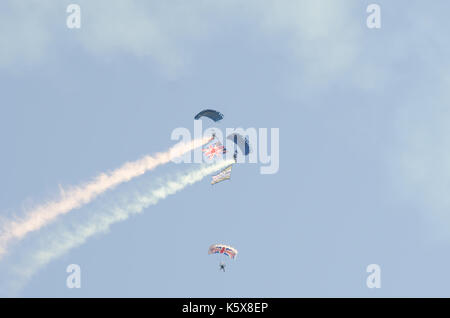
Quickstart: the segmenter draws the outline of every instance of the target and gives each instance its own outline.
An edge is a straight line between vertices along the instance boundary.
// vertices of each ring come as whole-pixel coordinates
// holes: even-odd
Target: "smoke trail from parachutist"
[[[59,228],[53,233],[46,236],[45,240],[40,242],[40,247],[25,256],[25,260],[20,264],[15,264],[13,267],[14,272],[12,276],[18,276],[17,280],[13,282],[15,292],[22,288],[26,281],[31,278],[36,271],[51,261],[59,257],[73,248],[85,243],[87,239],[96,234],[108,231],[110,226],[115,223],[126,220],[133,214],[141,213],[146,208],[157,203],[161,200],[182,190],[186,187],[195,183],[212,173],[235,162],[232,160],[224,160],[213,164],[200,166],[200,168],[187,173],[183,174],[172,180],[167,180],[162,186],[148,190],[142,193],[136,193],[130,198],[128,194],[126,203],[117,198],[106,207],[102,208],[101,211],[95,211],[88,220],[81,224],[71,224],[71,228]]]
[[[61,197],[59,200],[48,202],[33,209],[20,219],[8,221],[2,226],[0,233],[0,259],[6,252],[7,246],[11,241],[21,239],[31,232],[38,230],[52,221],[57,217],[80,207],[90,202],[99,195],[110,189],[122,183],[126,182],[176,158],[208,142],[210,138],[204,138],[186,142],[178,143],[166,152],[158,153],[154,156],[146,156],[139,160],[132,162],[128,162],[119,168],[109,173],[102,173],[90,182],[73,188],[66,191],[61,191]]]

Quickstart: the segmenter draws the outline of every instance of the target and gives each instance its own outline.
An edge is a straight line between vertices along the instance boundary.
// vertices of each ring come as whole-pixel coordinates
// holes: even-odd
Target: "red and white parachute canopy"
[[[234,248],[230,246],[222,244],[214,244],[209,247],[208,254],[223,254],[231,258],[231,259],[235,259],[238,253],[238,251]]]

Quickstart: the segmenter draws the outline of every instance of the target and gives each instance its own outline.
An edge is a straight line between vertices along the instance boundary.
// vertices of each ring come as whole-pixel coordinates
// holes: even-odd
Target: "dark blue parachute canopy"
[[[249,154],[250,152],[250,146],[247,138],[244,138],[241,134],[235,133],[231,133],[227,138],[228,140],[232,140],[240,149],[245,156]]]
[[[198,113],[195,117],[196,120],[200,119],[202,117],[207,117],[216,122],[221,120],[225,116],[219,112],[215,110],[207,109]]]

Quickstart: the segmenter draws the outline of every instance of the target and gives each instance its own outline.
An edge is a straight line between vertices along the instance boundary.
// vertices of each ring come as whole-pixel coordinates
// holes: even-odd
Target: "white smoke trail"
[[[72,224],[70,229],[66,227],[57,229],[56,231],[46,236],[44,240],[40,242],[39,247],[27,254],[21,264],[14,264],[11,268],[10,279],[15,279],[9,284],[13,284],[9,292],[16,292],[21,289],[26,282],[41,268],[53,260],[61,256],[70,250],[85,243],[87,239],[96,234],[108,231],[112,224],[128,219],[133,214],[140,213],[146,208],[159,202],[168,196],[176,193],[188,186],[193,184],[201,180],[208,175],[234,162],[233,160],[224,160],[211,165],[202,166],[198,169],[181,175],[174,179],[166,181],[163,185],[155,189],[148,190],[142,193],[136,193],[121,206],[121,202],[117,204],[117,199],[110,203],[111,207],[102,208],[103,213],[93,213],[89,220],[81,224]]]
[[[158,153],[153,156],[146,156],[139,160],[132,162],[127,162],[119,168],[109,173],[102,173],[91,181],[87,183],[70,189],[66,191],[61,191],[61,199],[49,202],[36,207],[27,213],[24,217],[14,220],[10,220],[4,223],[0,232],[0,259],[6,252],[8,244],[12,241],[21,239],[31,232],[38,230],[53,220],[60,215],[65,214],[90,202],[99,195],[110,189],[122,183],[126,182],[176,158],[208,142],[210,138],[204,138],[186,142],[178,143],[166,152]]]

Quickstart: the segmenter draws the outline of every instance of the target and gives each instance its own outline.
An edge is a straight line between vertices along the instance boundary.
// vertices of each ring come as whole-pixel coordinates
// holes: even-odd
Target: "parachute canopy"
[[[237,256],[238,252],[236,249],[230,246],[222,244],[214,244],[209,247],[208,254],[222,254],[227,256],[233,259]]]
[[[217,156],[219,157],[220,154],[226,153],[226,149],[225,148],[220,142],[216,142],[215,144],[210,145],[202,150],[205,154],[210,160]]]
[[[231,133],[227,138],[228,140],[232,140],[240,149],[244,155],[248,155],[250,152],[250,146],[247,138],[243,137],[241,134],[235,133]]]
[[[200,112],[194,117],[196,121],[202,117],[207,117],[216,122],[222,120],[224,116],[223,115],[223,114],[215,110],[207,109],[204,110]]]

